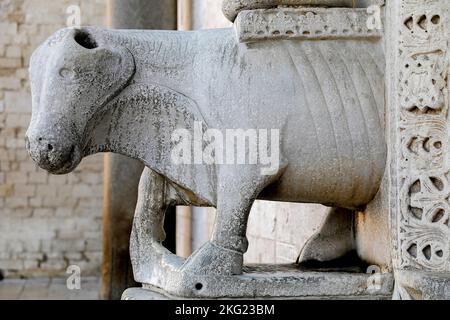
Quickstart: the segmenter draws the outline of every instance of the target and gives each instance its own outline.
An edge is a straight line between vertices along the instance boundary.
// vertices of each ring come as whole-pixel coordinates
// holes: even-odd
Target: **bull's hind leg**
[[[142,174],[139,186],[138,201],[136,207],[130,243],[130,252],[134,275],[136,281],[142,283],[148,283],[154,271],[156,272],[165,257],[170,257],[174,258],[174,255],[162,245],[166,235],[164,229],[164,220],[166,212],[171,205],[176,205],[179,200],[174,195],[176,194],[166,182],[164,177],[146,167]]]
[[[355,212],[351,210],[340,208],[330,208],[326,218],[319,231],[312,236],[305,245],[297,261],[301,263],[314,261],[323,262],[334,260],[343,257],[355,249],[354,224],[354,218]]]

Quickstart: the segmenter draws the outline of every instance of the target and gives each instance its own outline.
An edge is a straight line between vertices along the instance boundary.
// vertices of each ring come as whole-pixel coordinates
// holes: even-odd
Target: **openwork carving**
[[[403,0],[398,8],[400,18],[397,65],[398,69],[398,105],[394,117],[398,145],[397,166],[397,176],[399,207],[393,217],[396,228],[398,250],[396,268],[403,270],[440,271],[450,271],[450,229],[449,218],[450,206],[449,202],[450,192],[450,165],[448,159],[449,148],[448,115],[448,50],[445,13],[448,8],[447,1],[431,0]]]
[[[236,20],[235,24],[240,42],[248,42],[266,39],[309,39],[313,38],[318,39],[343,38],[361,38],[380,37],[382,33],[381,30],[367,28],[367,23],[369,16],[366,9],[328,8],[279,8],[275,9],[265,9],[244,11],[240,12]]]
[[[421,269],[426,268],[430,270],[439,271],[448,270],[449,266],[450,242],[448,241],[449,237],[449,215],[450,207],[448,201],[450,190],[449,186],[448,175],[440,175],[437,173],[433,175],[422,174],[416,178],[412,177],[406,180],[402,190],[402,224],[399,231],[401,241],[402,259],[401,267],[413,267]]]
[[[425,113],[441,111],[445,106],[445,90],[447,74],[447,63],[442,50],[433,51],[435,52],[413,55],[405,61],[404,69],[402,73],[402,79],[400,84],[401,100],[401,108],[410,112]]]
[[[405,160],[400,163],[405,170],[413,166],[416,170],[439,169],[444,167],[444,150],[446,150],[448,146],[448,131],[445,121],[436,121],[436,119],[431,119],[419,120],[415,119],[412,123],[406,123],[401,125],[402,134],[401,138],[402,158]]]

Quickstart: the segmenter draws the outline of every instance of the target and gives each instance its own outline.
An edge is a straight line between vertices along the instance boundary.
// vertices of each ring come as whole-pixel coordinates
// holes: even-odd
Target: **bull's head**
[[[33,160],[42,168],[54,174],[64,174],[73,171],[84,156],[84,152],[89,134],[89,124],[96,118],[112,99],[120,93],[134,75],[135,65],[133,57],[127,48],[118,45],[113,47],[103,35],[106,31],[99,29],[65,29],[60,31],[48,40],[35,51],[31,59],[30,68],[32,99],[32,119],[27,132],[26,141],[27,148]]]

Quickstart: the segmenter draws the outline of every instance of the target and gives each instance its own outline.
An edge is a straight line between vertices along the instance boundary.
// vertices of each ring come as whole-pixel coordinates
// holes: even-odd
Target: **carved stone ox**
[[[364,207],[377,193],[385,168],[386,149],[383,131],[384,89],[383,54],[379,43],[368,40],[288,41],[269,41],[245,45],[239,43],[232,28],[193,32],[147,31],[116,31],[94,28],[61,30],[40,46],[32,56],[30,69],[33,101],[32,119],[27,134],[27,147],[32,158],[40,167],[54,174],[65,174],[73,171],[84,157],[100,152],[115,152],[138,159],[146,165],[141,181],[130,250],[137,282],[169,288],[172,282],[191,283],[191,278],[222,277],[241,274],[243,269],[243,254],[247,248],[246,232],[248,215],[255,199],[323,204],[332,207],[352,210]],[[171,155],[176,142],[171,137],[176,128],[193,131],[196,123],[202,123],[202,130],[251,129],[280,130],[279,167],[268,175],[261,175],[262,164],[176,164]],[[164,239],[163,221],[166,208],[175,205],[211,206],[218,208],[212,239],[185,261],[168,252],[161,243]],[[176,278],[164,276],[168,269]]]

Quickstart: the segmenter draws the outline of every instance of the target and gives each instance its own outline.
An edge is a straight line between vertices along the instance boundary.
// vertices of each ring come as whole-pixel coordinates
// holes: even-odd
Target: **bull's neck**
[[[214,183],[215,179],[214,168],[206,165],[176,164],[173,160],[172,155],[173,145],[172,138],[175,130],[186,129],[192,133],[197,122],[205,123],[195,103],[185,96],[171,89],[159,85],[141,84],[131,84],[120,95],[110,102],[102,114],[97,117],[90,125],[91,135],[84,154],[91,154],[99,152],[112,152],[122,154],[140,160],[148,167],[166,177],[175,183],[195,193],[200,199],[209,203],[214,203],[214,191],[210,188]],[[196,181],[200,175],[208,179],[210,183],[197,185]]]
[[[198,47],[196,44],[198,40],[196,32],[169,31],[147,30],[106,30],[104,34],[104,41],[111,45],[119,45],[127,48],[133,55],[136,66],[136,73],[134,77],[134,81],[144,83],[155,82],[179,91],[187,87],[191,80],[192,68]]]

